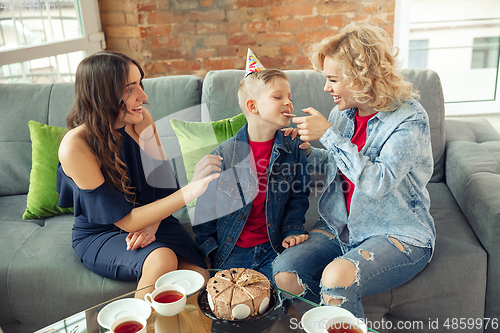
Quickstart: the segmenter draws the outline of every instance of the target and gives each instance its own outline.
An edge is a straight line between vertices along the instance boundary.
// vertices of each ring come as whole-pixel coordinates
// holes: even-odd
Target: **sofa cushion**
[[[45,125],[32,120],[29,123],[32,145],[32,168],[30,176],[30,184],[27,199],[26,210],[21,218],[25,219],[29,219],[46,217],[61,214],[74,212],[72,208],[62,208],[58,206],[58,194],[56,190],[56,186],[58,157],[58,151],[65,129],[61,127]]]
[[[0,84],[0,94],[2,102],[2,110],[11,110],[7,114],[12,114],[7,121],[0,122],[0,165],[0,185],[0,196],[4,195],[27,194],[29,186],[29,178],[31,167],[31,146],[29,129],[27,123],[30,119],[41,123],[65,127],[65,118],[73,102],[74,92],[74,85],[70,83],[58,83],[56,84]]]
[[[6,112],[6,120],[0,122],[0,164],[0,196],[5,195],[25,194],[28,192],[29,180],[29,175],[31,167],[31,146],[28,126],[26,121],[33,119],[42,122],[46,122],[50,92],[52,85],[48,84],[0,84],[0,92],[2,108],[2,113]]]
[[[178,76],[169,76],[143,80],[144,90],[148,97],[148,105],[145,106],[151,113],[156,122],[164,117],[178,113],[183,116],[182,111],[201,104],[201,94],[202,80],[200,77],[189,75],[180,75]]]
[[[33,119],[45,124],[67,128],[66,117],[72,107],[74,103],[74,83],[68,82],[64,83],[57,83],[53,84],[50,94],[49,102],[48,107],[48,112],[45,119],[42,121],[36,120],[38,119]]]
[[[8,139],[5,141],[0,141],[0,163],[0,185],[0,196],[15,195],[25,194],[28,192],[29,182],[29,176],[31,168],[31,144],[29,141],[25,142],[9,142]],[[0,136],[2,135],[0,128]],[[8,121],[3,122],[7,123]]]
[[[30,223],[34,223],[43,226],[44,222],[44,219],[23,220],[22,215],[26,208],[27,194],[18,195],[0,196],[0,223],[5,222]]]
[[[0,242],[0,251],[2,260],[0,260],[0,323],[5,324],[13,324],[17,322],[17,318],[12,310],[11,306],[10,285],[9,272],[11,272],[11,263],[16,254],[23,245],[40,226],[34,223],[19,223],[16,221],[9,222],[3,220],[0,224],[0,235],[3,235],[2,240]],[[21,196],[12,196],[17,198],[23,203]],[[0,197],[0,202],[1,202],[4,197]],[[17,212],[23,212],[20,208]],[[4,210],[1,211],[3,214]]]

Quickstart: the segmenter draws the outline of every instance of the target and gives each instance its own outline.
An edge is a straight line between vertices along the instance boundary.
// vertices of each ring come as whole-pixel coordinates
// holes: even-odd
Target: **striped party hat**
[[[248,49],[247,56],[246,67],[245,78],[252,73],[260,71],[265,70],[265,68],[250,49]]]

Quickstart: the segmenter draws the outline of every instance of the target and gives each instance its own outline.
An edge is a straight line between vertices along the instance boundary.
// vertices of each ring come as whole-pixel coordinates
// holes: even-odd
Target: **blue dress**
[[[124,127],[118,130],[123,135],[123,140],[119,155],[128,168],[128,175],[135,194],[134,203],[127,199],[124,194],[113,189],[107,181],[94,189],[88,190],[79,188],[74,181],[65,174],[59,162],[57,170],[57,191],[60,195],[59,200],[59,207],[74,207],[75,218],[72,237],[73,248],[82,263],[95,273],[108,278],[124,281],[138,281],[142,274],[142,267],[145,259],[155,248],[166,247],[197,265],[206,268],[203,257],[189,234],[174,216],[169,216],[161,222],[156,235],[156,241],[145,247],[134,250],[126,250],[127,246],[125,239],[129,233],[118,228],[113,224],[130,213],[133,208],[149,203],[167,196],[178,190],[178,185],[169,162],[155,160],[148,157],[132,137],[127,134]],[[143,166],[156,166],[147,176]],[[158,186],[160,182],[162,187],[154,187],[149,184]]]

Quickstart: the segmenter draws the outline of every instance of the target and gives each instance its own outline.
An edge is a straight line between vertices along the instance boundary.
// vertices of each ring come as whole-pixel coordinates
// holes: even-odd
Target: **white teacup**
[[[125,327],[122,326],[122,331],[119,330],[119,325],[125,324],[126,323],[130,323],[130,325],[137,325],[138,322],[143,327],[138,330],[137,330],[133,332],[140,333],[146,333],[146,329],[147,321],[143,318],[137,315],[126,315],[128,316],[121,317],[117,319],[112,323],[110,327],[111,333],[130,332],[130,329],[125,330]],[[117,329],[118,326],[118,331]]]
[[[328,320],[325,326],[324,331],[325,333],[329,333],[328,328],[334,327],[338,329],[346,328],[350,328],[354,329],[355,328],[359,329],[362,333],[367,333],[367,327],[363,320],[352,316],[337,316],[339,317],[330,318],[332,319]]]
[[[151,293],[147,293],[144,298],[146,302],[150,304],[160,315],[167,316],[174,316],[181,312],[185,305],[187,300],[186,296],[186,292],[184,288],[180,286],[174,285],[166,285],[168,286],[163,286],[156,289]],[[158,297],[157,296],[166,291],[176,291],[182,294],[182,298],[174,302],[166,303],[159,302],[154,299]]]

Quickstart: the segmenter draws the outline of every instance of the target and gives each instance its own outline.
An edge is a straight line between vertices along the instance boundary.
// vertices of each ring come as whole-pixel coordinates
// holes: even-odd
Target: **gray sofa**
[[[431,70],[401,70],[421,93],[421,102],[430,116],[435,171],[428,188],[431,198],[431,213],[435,220],[437,233],[436,248],[432,261],[422,272],[407,284],[386,292],[365,297],[363,301],[367,318],[378,332],[417,332],[456,331],[481,332],[483,327],[464,327],[459,318],[471,319],[500,317],[500,195],[500,136],[487,121],[468,122],[445,119],[442,90],[438,76]],[[72,215],[62,215],[40,219],[26,220],[20,219],[25,209],[31,169],[31,146],[28,121],[33,120],[46,124],[65,127],[65,117],[71,105],[74,94],[72,83],[59,83],[51,85],[0,84],[0,113],[3,119],[0,123],[0,271],[0,326],[6,332],[31,332],[106,300],[134,289],[135,284],[109,280],[92,273],[79,262],[71,246]],[[236,91],[243,73],[240,69],[209,72],[204,80],[194,76],[173,76],[143,80],[149,99],[148,108],[156,120],[158,130],[181,184],[187,183],[178,141],[169,123],[170,118],[192,121],[215,121],[239,114]],[[330,95],[323,92],[324,77],[315,71],[289,71],[296,114],[301,114],[301,109],[312,106],[327,115],[334,105]],[[310,228],[318,217],[317,206],[324,178],[314,175],[306,228]],[[193,211],[185,208],[175,214],[191,233],[190,216]]]

